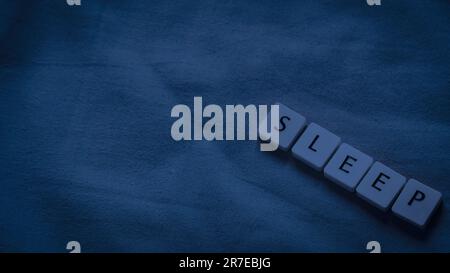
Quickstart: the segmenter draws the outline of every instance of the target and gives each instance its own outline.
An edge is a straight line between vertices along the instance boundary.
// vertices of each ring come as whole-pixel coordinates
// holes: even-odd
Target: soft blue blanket
[[[68,241],[80,241],[83,252],[109,251],[194,252],[255,252],[366,252],[367,241],[378,240],[384,252],[450,251],[449,179],[450,149],[450,1],[382,0],[382,6],[368,6],[365,0],[251,1],[144,1],[82,0],[82,6],[68,6],[65,0],[39,1],[0,0],[0,251],[39,251],[64,252]],[[392,215],[379,212],[354,195],[346,192],[285,153],[261,153],[258,143],[252,141],[230,142],[176,142],[170,137],[171,107],[180,103],[192,106],[194,96],[202,96],[205,104],[269,104],[279,101],[339,135],[344,140],[406,176],[415,178],[442,192],[444,204],[425,233],[418,232]]]

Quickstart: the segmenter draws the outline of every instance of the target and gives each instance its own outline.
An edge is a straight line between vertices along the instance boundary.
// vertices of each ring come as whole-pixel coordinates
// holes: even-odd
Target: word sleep
[[[290,151],[294,157],[318,171],[323,172],[325,177],[350,192],[355,192],[358,196],[379,209],[385,211],[389,210],[399,217],[421,228],[425,227],[440,204],[442,199],[442,194],[434,189],[414,179],[407,179],[402,175],[378,161],[374,161],[372,157],[362,152],[350,145],[342,142],[340,137],[315,123],[307,125],[304,117],[283,104],[279,104],[279,119],[274,126],[279,129],[279,150]]]

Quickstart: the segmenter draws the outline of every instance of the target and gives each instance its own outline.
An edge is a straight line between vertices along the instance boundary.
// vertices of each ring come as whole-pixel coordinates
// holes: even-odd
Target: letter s
[[[286,119],[287,119],[289,122],[290,118],[286,116],[282,116],[280,119],[280,123],[282,127],[283,128],[274,128],[276,129],[281,132],[281,131],[285,130],[286,126],[286,125],[283,120]]]

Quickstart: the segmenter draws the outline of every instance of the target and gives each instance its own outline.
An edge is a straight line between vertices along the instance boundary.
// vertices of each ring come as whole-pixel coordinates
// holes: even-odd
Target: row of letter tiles
[[[356,191],[358,196],[379,209],[386,211],[391,207],[394,214],[419,227],[424,228],[441,201],[442,197],[441,193],[413,179],[407,182],[405,177],[380,162],[373,163],[373,158],[345,143],[341,144],[341,138],[315,123],[311,123],[292,147],[293,156],[316,170],[323,171],[326,177],[351,192]],[[280,132],[279,148],[287,152],[306,124],[306,119],[302,116],[283,104],[279,104],[280,110],[280,121],[277,128]]]
[[[276,103],[279,105],[279,122],[275,129],[279,131],[279,145],[280,149],[284,151],[288,151],[306,124],[306,118],[294,111],[288,107],[280,103]],[[270,115],[268,118],[270,124]]]

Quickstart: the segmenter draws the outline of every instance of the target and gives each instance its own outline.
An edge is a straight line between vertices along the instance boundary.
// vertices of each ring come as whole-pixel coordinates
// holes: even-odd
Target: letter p
[[[409,206],[411,206],[414,201],[423,201],[425,198],[425,194],[422,192],[418,190],[416,190],[416,191],[408,203]]]

